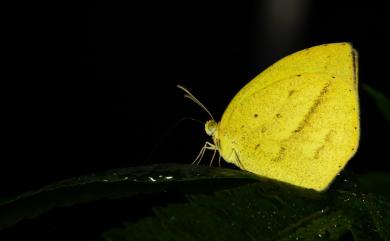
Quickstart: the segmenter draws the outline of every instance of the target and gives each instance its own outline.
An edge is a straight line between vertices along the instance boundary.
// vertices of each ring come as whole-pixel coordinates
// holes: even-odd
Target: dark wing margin
[[[355,86],[356,91],[358,87],[358,51],[357,53],[356,49],[352,49],[352,58],[353,64],[352,62],[353,66],[353,75]]]

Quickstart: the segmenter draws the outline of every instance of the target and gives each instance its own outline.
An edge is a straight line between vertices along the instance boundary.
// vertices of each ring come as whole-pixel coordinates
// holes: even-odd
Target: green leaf
[[[390,240],[388,229],[390,213],[390,200],[384,197],[339,190],[330,190],[325,193],[317,193],[289,187],[282,188],[261,183],[254,183],[227,190],[219,191],[212,195],[188,195],[189,202],[184,204],[175,204],[154,209],[156,217],[148,217],[133,223],[128,223],[124,227],[111,230],[103,234],[103,239],[107,241],[126,240],[220,240],[338,240],[344,235],[349,233],[357,240]]]
[[[381,111],[387,121],[390,123],[390,101],[384,94],[370,86],[366,84],[363,84],[363,89],[375,100],[377,108]]]
[[[237,186],[243,183],[253,182],[259,179],[255,175],[245,172],[230,169],[216,168],[211,168],[203,166],[180,165],[176,164],[156,165],[119,169],[106,172],[68,179],[42,188],[38,190],[25,193],[15,197],[4,198],[0,198],[0,231],[15,224],[21,220],[36,217],[51,210],[56,207],[64,207],[71,206],[75,204],[86,203],[102,199],[115,199],[132,196],[143,193],[151,193],[162,192],[174,188],[181,190],[185,193],[192,193],[202,191],[210,191]],[[212,180],[213,185],[209,185]]]
[[[125,206],[130,199],[155,198],[154,194],[162,193],[174,195],[177,190],[187,198],[178,202],[167,202],[162,206],[150,206],[151,214],[137,216],[133,211],[137,206],[122,211],[121,220],[112,220],[112,228],[103,232],[102,239],[107,241],[126,240],[301,240],[338,240],[349,236],[357,240],[390,240],[389,226],[390,208],[389,194],[380,189],[379,192],[372,192],[369,188],[376,176],[353,180],[340,175],[327,191],[320,193],[259,177],[244,171],[198,166],[170,164],[172,165],[159,165],[122,169],[70,179],[50,185],[41,189],[9,198],[0,199],[0,230],[13,226],[13,231],[7,234],[23,233],[24,226],[16,225],[20,220],[30,219],[30,224],[44,213],[55,213],[52,209],[63,206],[65,212],[73,205],[83,208],[99,200],[111,200],[118,199],[125,200]],[[389,175],[383,175],[380,179],[382,183],[389,183]]]

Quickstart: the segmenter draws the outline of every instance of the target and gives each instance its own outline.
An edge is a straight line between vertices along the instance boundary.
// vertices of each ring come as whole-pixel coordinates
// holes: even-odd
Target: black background
[[[2,45],[4,58],[3,87],[3,147],[0,169],[0,195],[11,195],[39,187],[64,178],[115,168],[166,162],[191,163],[205,141],[209,140],[200,124],[196,122],[184,121],[166,135],[167,131],[182,117],[190,116],[205,121],[209,118],[199,107],[185,99],[175,85],[182,84],[200,99],[218,119],[235,93],[256,75],[281,57],[310,46],[326,43],[345,41],[352,42],[359,53],[360,83],[368,84],[388,95],[390,47],[388,9],[385,5],[355,1],[353,5],[343,5],[326,1],[238,1],[234,2],[198,1],[167,2],[131,1],[116,3],[109,1],[32,5],[17,8],[6,21],[2,37],[7,43]],[[369,96],[360,87],[362,133],[359,151],[347,168],[359,173],[371,171],[388,171],[388,145],[389,127]]]

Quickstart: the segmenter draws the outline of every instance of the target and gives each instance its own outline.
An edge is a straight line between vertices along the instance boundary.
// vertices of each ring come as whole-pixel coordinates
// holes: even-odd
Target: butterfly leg
[[[200,161],[203,157],[204,153],[206,149],[207,141],[205,144],[201,149],[199,153],[195,159],[191,164],[192,165],[196,164],[197,165],[198,165]]]
[[[215,145],[209,142],[206,142],[204,146],[202,148],[200,152],[193,162],[192,161],[192,165],[198,165],[202,159],[204,154],[206,150],[206,149],[213,150],[215,151],[213,155],[213,156],[212,160],[214,158],[216,150],[217,150]],[[211,162],[212,164],[212,161]]]
[[[240,160],[240,159],[237,152],[235,152],[237,151],[233,149],[234,153],[235,153],[236,161],[240,168],[244,170],[244,167]]]
[[[214,152],[211,160],[209,166],[212,166],[213,161],[216,154],[219,149],[220,151],[220,141],[221,140],[217,139],[215,145],[211,143],[210,144],[209,149],[215,150],[214,151]],[[218,164],[220,168],[221,165],[221,156],[219,152],[218,151],[219,156],[218,159]]]
[[[221,150],[220,139],[217,139],[216,146],[217,150]],[[218,162],[218,166],[221,167],[221,155],[219,151],[218,155],[219,153]]]
[[[216,153],[218,149],[217,150],[217,146],[212,143],[208,142],[206,142],[204,146],[202,148],[200,152],[192,164],[194,164],[198,165],[203,158],[203,156],[206,150],[213,150],[214,152],[212,158],[210,162],[210,166],[211,166]]]
[[[215,147],[213,144],[212,148],[210,145],[210,149],[213,148],[212,150],[214,150],[213,153],[212,158],[211,158],[209,166],[211,167],[217,151],[216,145]]]
[[[211,150],[213,150],[213,154],[211,159],[210,162],[209,166],[211,167],[217,151],[218,150],[217,146],[212,143],[208,142],[206,142],[206,147],[204,148]]]

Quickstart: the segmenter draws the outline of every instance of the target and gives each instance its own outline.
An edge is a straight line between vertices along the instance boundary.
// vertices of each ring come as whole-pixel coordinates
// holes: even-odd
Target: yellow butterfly
[[[326,189],[335,177],[344,167],[357,150],[360,132],[359,121],[359,110],[357,84],[357,53],[349,43],[331,43],[308,48],[290,55],[280,60],[261,73],[240,90],[230,103],[224,113],[220,122],[216,122],[213,118],[205,123],[206,133],[212,137],[214,144],[207,141],[201,152],[202,156],[206,148],[218,151],[225,161],[232,163],[240,168],[268,178],[319,191]],[[187,92],[187,96],[206,109],[202,104],[183,87],[178,87]]]

